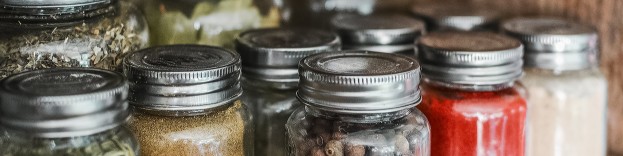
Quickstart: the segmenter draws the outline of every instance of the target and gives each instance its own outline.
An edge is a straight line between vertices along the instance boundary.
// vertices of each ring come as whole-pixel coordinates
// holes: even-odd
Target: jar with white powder
[[[606,141],[607,83],[603,75],[597,68],[597,32],[591,27],[563,19],[549,18],[516,18],[503,22],[502,27],[506,34],[513,36],[523,41],[525,46],[524,64],[525,70],[525,76],[522,81],[529,93],[529,102],[526,151],[527,156],[544,156],[561,155],[570,156],[605,155],[607,146]]]

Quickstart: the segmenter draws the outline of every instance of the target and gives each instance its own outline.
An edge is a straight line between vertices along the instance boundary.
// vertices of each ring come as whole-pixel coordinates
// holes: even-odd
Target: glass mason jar
[[[236,48],[242,59],[242,69],[243,75],[242,85],[245,92],[241,98],[244,104],[248,106],[252,112],[255,125],[255,156],[284,156],[287,145],[285,135],[285,125],[288,118],[296,108],[301,107],[295,97],[299,79],[297,66],[299,61],[303,58],[312,54],[327,52],[332,52],[340,50],[341,43],[339,37],[332,32],[315,29],[282,28],[280,29],[257,29],[244,32],[236,39]]]
[[[501,13],[493,9],[480,6],[475,6],[472,4],[468,4],[455,2],[453,3],[431,3],[420,5],[416,5],[411,8],[411,13],[415,16],[424,20],[429,31],[453,31],[497,31],[498,22],[502,17]]]
[[[252,137],[253,133],[247,108],[237,99],[242,93],[239,80],[240,76],[240,56],[236,53],[222,48],[194,45],[170,45],[172,46],[153,47],[129,54],[123,61],[124,71],[130,82],[130,93],[129,100],[134,112],[133,117],[129,122],[130,129],[138,136],[138,140],[141,145],[141,155],[185,156],[208,155],[237,156],[252,155],[253,143]]]
[[[68,67],[88,67],[112,70],[116,70],[125,54],[145,47],[148,43],[148,31],[146,22],[142,14],[130,2],[114,0],[77,0],[55,1],[15,0],[0,2],[0,39],[0,78],[24,71],[47,68]]]
[[[420,54],[419,58],[422,64],[424,81],[422,89],[424,100],[418,107],[429,118],[432,134],[432,155],[443,156],[452,156],[456,155],[467,156],[499,155],[510,156],[524,156],[524,129],[527,109],[524,89],[514,82],[522,76],[522,63],[523,47],[520,41],[498,34],[486,32],[435,32],[422,37],[419,42]]]
[[[60,68],[58,69],[45,69],[21,73],[5,78],[0,84],[0,136],[0,155],[7,156],[19,156],[23,155],[34,156],[67,155],[132,156],[138,155],[138,144],[133,134],[123,125],[129,117],[127,98],[128,84],[122,74],[98,69],[76,68]]]
[[[607,123],[607,83],[603,75],[597,68],[597,32],[591,27],[563,19],[551,18],[516,18],[503,22],[502,27],[505,33],[523,41],[525,45],[525,68],[526,74],[522,81],[529,93],[529,105],[527,133],[527,155],[531,156],[552,155],[579,156],[592,155],[606,155],[607,143],[606,133]]]
[[[219,46],[233,49],[235,37],[241,32],[250,29],[264,27],[278,27],[280,18],[278,8],[272,1],[266,0],[144,0],[142,11],[151,16],[147,16],[147,20],[151,29],[151,45],[158,45],[181,44],[197,44]]]
[[[344,43],[343,48],[347,50],[365,50],[382,52],[403,54],[409,56],[415,56],[416,52],[415,41],[425,33],[425,26],[423,22],[406,16],[398,15],[376,15],[366,16],[345,15],[341,16],[337,16],[332,21],[332,26],[340,36]]]
[[[307,27],[329,29],[331,25],[331,21],[335,16],[342,15],[361,15],[384,14],[397,14],[408,13],[409,8],[411,5],[412,1],[408,0],[282,0],[281,11],[282,22],[284,26],[303,27]]]
[[[349,51],[333,53],[323,53],[310,56],[302,60],[299,66],[301,76],[298,94],[298,100],[306,106],[298,109],[291,115],[286,125],[291,156],[324,155],[370,156],[381,155],[430,156],[430,132],[427,119],[415,106],[421,101],[419,85],[420,79],[420,66],[414,58],[394,54],[362,51]]]

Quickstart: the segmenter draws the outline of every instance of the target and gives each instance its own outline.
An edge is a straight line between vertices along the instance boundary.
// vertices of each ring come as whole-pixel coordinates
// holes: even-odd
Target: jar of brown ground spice
[[[221,48],[207,46],[189,45],[176,45],[150,48],[129,54],[124,60],[124,72],[130,82],[130,94],[129,101],[134,109],[133,118],[129,120],[130,129],[136,134],[141,145],[141,155],[156,156],[186,156],[209,155],[232,156],[252,155],[253,144],[251,139],[252,129],[246,108],[237,100],[242,92],[239,81],[241,64],[240,57],[237,53]]]

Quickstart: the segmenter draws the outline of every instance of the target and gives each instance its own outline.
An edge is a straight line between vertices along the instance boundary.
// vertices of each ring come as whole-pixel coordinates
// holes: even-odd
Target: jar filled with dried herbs
[[[335,17],[332,21],[332,25],[344,42],[343,48],[347,50],[365,50],[382,52],[403,54],[409,56],[416,56],[416,51],[415,41],[421,36],[425,34],[425,25],[422,21],[405,16],[399,15],[378,15],[366,16],[345,15]]]
[[[239,83],[241,62],[238,54],[222,48],[194,45],[172,45],[146,49],[129,54],[123,61],[124,71],[130,82],[130,92],[129,101],[134,110],[133,117],[129,122],[130,129],[136,134],[141,145],[141,155],[158,156],[186,156],[209,155],[234,156],[252,155],[253,144],[252,137],[253,132],[249,116],[245,106],[236,99],[243,93]]]
[[[39,156],[62,155],[133,156],[138,155],[138,144],[133,134],[123,125],[129,117],[127,97],[128,93],[128,84],[122,74],[99,69],[77,68],[63,68],[61,69],[46,69],[21,73],[5,78],[0,84],[0,124],[2,128],[0,132],[0,156]]]
[[[235,37],[241,32],[249,29],[267,27],[275,27],[279,25],[279,18],[278,1],[266,0],[147,0],[143,1],[142,10],[146,13],[151,32],[151,41],[152,45],[189,44],[198,44],[225,47],[233,49]]]
[[[357,51],[315,54],[302,60],[299,66],[301,78],[297,98],[306,107],[295,110],[286,125],[291,156],[390,156],[394,155],[407,156],[430,156],[430,132],[427,119],[415,106],[419,104],[421,100],[419,85],[420,81],[420,67],[414,58],[388,53]]]
[[[143,16],[130,2],[114,0],[68,0],[66,1],[0,1],[0,77],[5,77],[9,75],[25,71],[46,68],[71,67],[90,67],[111,70],[115,70],[121,62],[122,58],[125,53],[145,47],[148,41],[148,32],[146,23]]]
[[[288,118],[293,111],[300,106],[295,95],[298,84],[298,62],[305,57],[317,53],[338,51],[341,45],[339,37],[332,32],[314,29],[286,28],[278,29],[259,29],[243,32],[236,41],[236,48],[242,57],[243,79],[242,84],[245,92],[241,98],[244,104],[251,108],[255,125],[255,156],[284,156],[287,145],[285,135],[285,125]]]

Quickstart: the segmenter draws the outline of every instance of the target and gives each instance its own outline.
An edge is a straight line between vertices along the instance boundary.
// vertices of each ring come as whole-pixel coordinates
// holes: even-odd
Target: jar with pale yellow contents
[[[175,45],[150,48],[130,54],[124,60],[124,72],[130,82],[130,94],[129,101],[134,110],[133,117],[129,122],[130,129],[138,136],[138,140],[141,145],[141,155],[184,156],[209,155],[237,156],[252,155],[253,146],[252,137],[253,132],[247,110],[237,98],[243,93],[239,82],[240,74],[240,56],[236,53],[222,48],[194,45]]]
[[[235,38],[240,32],[256,28],[275,27],[279,25],[279,11],[273,1],[269,0],[147,0],[142,3],[142,10],[148,15],[147,20],[151,29],[152,45],[187,44],[197,44],[217,46],[222,46],[232,48]]]

